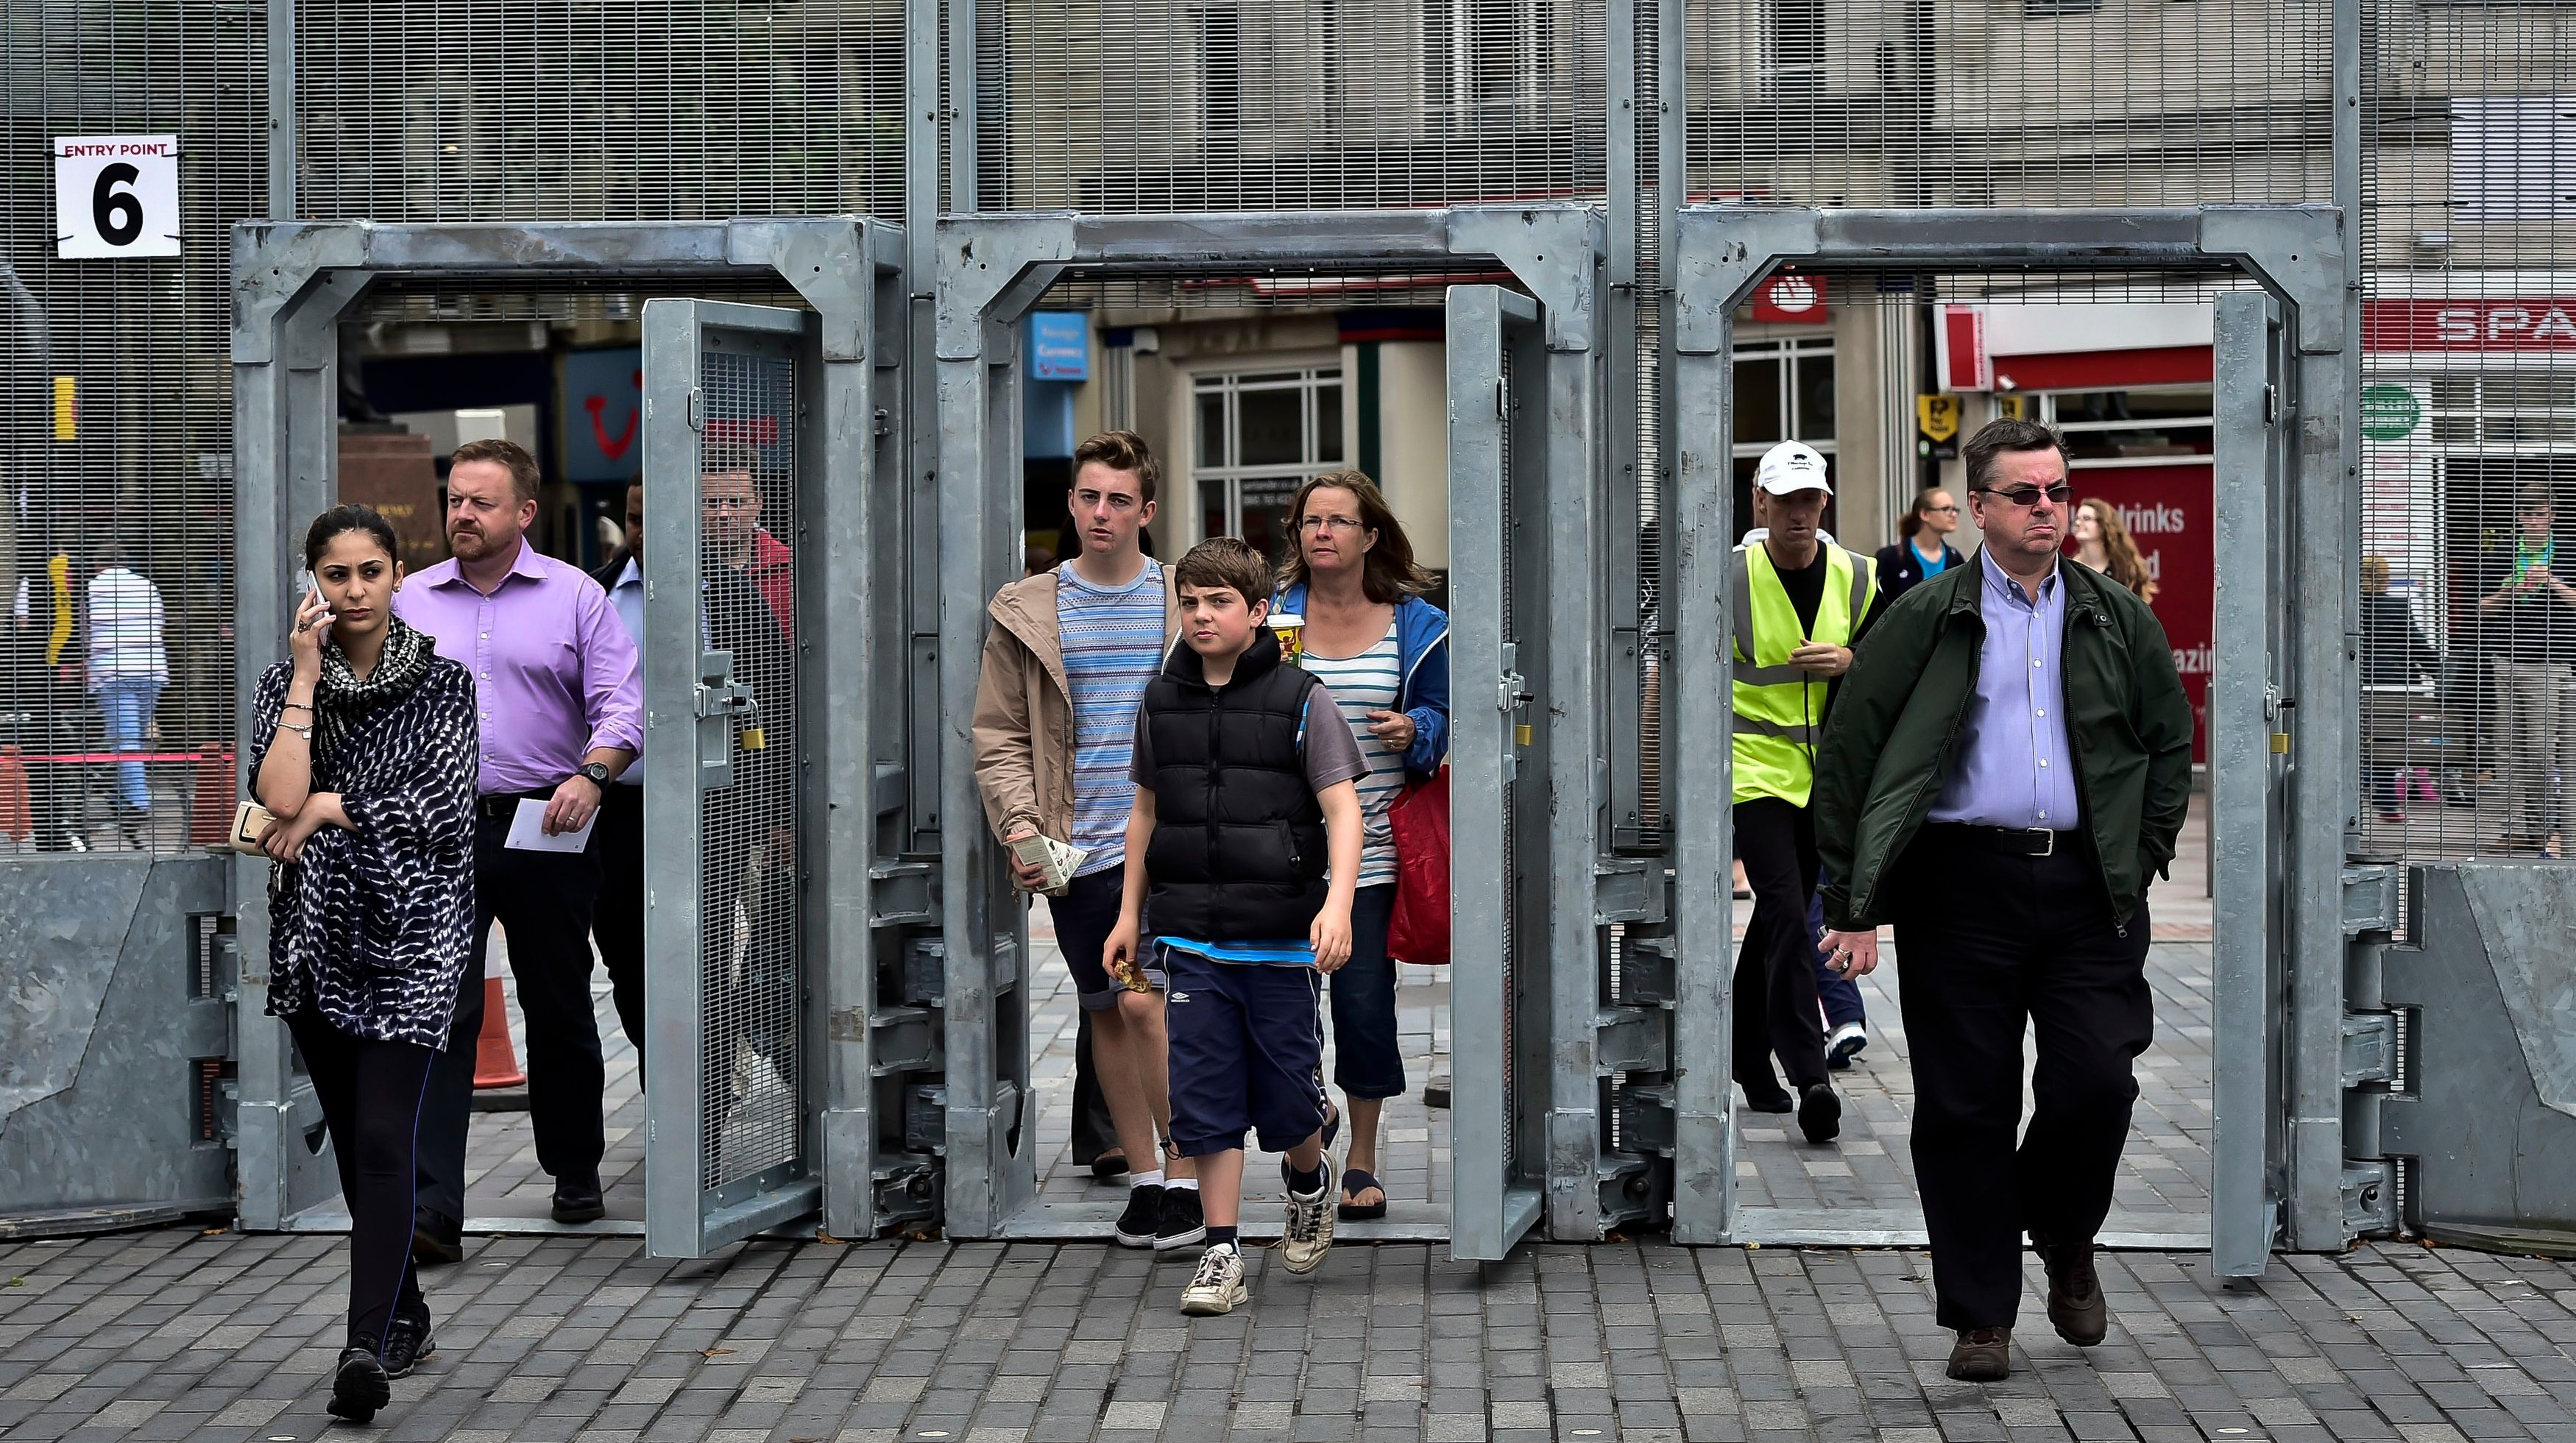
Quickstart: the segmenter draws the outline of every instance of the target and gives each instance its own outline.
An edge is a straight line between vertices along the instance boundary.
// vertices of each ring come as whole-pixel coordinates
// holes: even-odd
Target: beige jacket
[[[1003,586],[987,608],[991,623],[985,642],[972,726],[977,781],[989,823],[997,840],[1029,825],[1057,840],[1069,840],[1074,816],[1074,729],[1056,610],[1057,578],[1052,571]],[[1164,565],[1165,651],[1179,636],[1180,615],[1170,567]]]

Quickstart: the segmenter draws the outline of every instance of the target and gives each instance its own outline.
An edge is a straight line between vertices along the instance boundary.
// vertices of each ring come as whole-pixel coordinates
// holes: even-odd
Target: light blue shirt
[[[1929,815],[1929,820],[2019,829],[2077,830],[2081,824],[2071,748],[2064,715],[2061,657],[2066,618],[2062,559],[2041,586],[2037,603],[1981,548],[1983,640],[1978,678],[1950,775]]]
[[[625,562],[609,592],[609,600],[634,643],[640,657],[644,635],[644,589],[638,563],[630,556]],[[639,744],[635,760],[617,780],[620,784],[641,786],[643,780],[642,749]]]

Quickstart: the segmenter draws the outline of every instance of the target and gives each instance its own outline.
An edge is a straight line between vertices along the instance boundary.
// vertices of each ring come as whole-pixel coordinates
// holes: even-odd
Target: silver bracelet
[[[298,725],[284,721],[282,717],[277,724],[279,729],[293,732],[298,734],[310,744],[313,730],[312,724]]]

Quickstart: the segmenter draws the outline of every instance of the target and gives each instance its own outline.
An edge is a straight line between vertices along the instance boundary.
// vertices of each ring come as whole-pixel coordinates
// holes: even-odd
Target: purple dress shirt
[[[397,614],[435,639],[439,655],[464,663],[476,682],[480,741],[478,794],[549,792],[579,769],[588,751],[605,746],[641,750],[642,716],[638,651],[598,583],[573,566],[538,553],[522,541],[518,557],[496,591],[486,597],[464,579],[454,559],[421,570],[395,597]]]
[[[2071,747],[2064,717],[2061,654],[2066,621],[2062,559],[2042,584],[2037,603],[1981,548],[1983,642],[1977,682],[1949,777],[1929,814],[1929,820],[2019,829],[2077,830],[2081,826]]]

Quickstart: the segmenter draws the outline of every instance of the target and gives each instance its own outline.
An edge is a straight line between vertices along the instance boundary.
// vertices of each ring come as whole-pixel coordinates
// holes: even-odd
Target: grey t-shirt
[[[1309,690],[1300,729],[1300,746],[1310,787],[1319,794],[1333,785],[1358,778],[1366,772],[1366,764],[1355,735],[1325,689],[1319,685]],[[1151,740],[1140,709],[1134,745],[1130,776],[1138,785],[1150,787],[1155,767]],[[1318,696],[1324,700],[1320,712],[1316,706]]]

